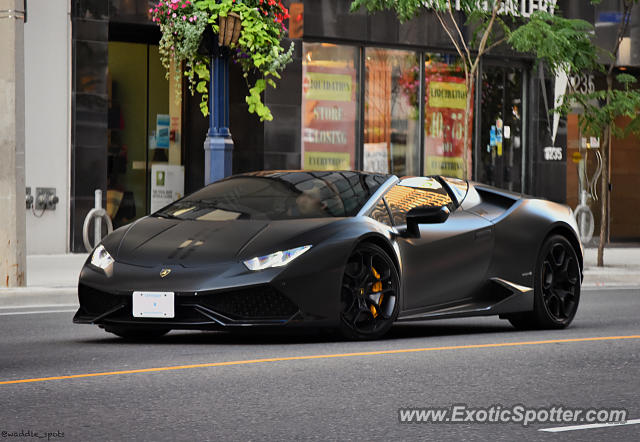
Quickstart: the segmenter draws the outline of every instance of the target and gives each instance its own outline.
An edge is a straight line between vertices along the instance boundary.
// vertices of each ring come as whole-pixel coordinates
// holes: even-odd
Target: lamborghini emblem
[[[170,274],[171,273],[171,269],[167,268],[165,268],[160,271],[160,277],[163,278]]]

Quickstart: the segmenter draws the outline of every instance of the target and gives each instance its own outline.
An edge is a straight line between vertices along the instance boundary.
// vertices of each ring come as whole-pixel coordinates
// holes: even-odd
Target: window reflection
[[[420,72],[417,53],[408,51],[366,48],[366,66],[364,133],[364,170],[401,175],[418,174],[420,157],[419,148],[419,105],[418,101]]]
[[[411,209],[423,206],[438,207],[448,206],[450,210],[454,209],[451,199],[444,188],[434,179],[429,178],[410,178],[393,187],[384,197],[389,205],[393,219],[394,225],[402,225],[406,224],[406,215]]]
[[[354,216],[377,189],[387,178],[387,176],[352,172],[275,172],[264,171],[241,175],[220,181],[206,187],[156,213],[159,217],[208,221],[224,221],[238,219],[256,219],[273,220]]]
[[[466,87],[464,81],[464,72],[458,58],[453,55],[426,53],[425,61],[425,175],[443,175],[463,178],[464,117],[466,104]],[[468,155],[468,168],[471,168],[471,151]],[[468,133],[471,134],[471,126]]]
[[[386,225],[391,226],[392,224],[390,216],[384,201],[381,198],[376,205],[372,210],[369,216],[373,219]]]
[[[357,47],[322,43],[303,43],[302,129],[302,161],[304,170],[342,170],[355,168],[356,134],[358,125],[357,112],[357,78],[358,52]]]

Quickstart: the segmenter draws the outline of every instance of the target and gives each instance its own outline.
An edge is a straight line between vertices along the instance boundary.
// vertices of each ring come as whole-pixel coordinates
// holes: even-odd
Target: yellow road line
[[[427,352],[432,351],[473,349],[507,347],[564,343],[622,340],[635,339],[640,339],[640,335],[629,335],[627,336],[612,336],[564,339],[498,343],[420,348],[416,348],[333,354],[281,357],[233,361],[207,363],[138,369],[57,376],[37,378],[0,381],[0,385],[27,383],[40,382],[58,380],[96,377],[129,374],[158,372],[200,368],[242,365],[259,363],[338,358],[361,356],[389,355],[394,354]]]

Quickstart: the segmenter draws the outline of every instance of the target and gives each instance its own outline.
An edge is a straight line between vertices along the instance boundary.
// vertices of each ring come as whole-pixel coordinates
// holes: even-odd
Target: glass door
[[[158,45],[116,41],[110,41],[108,47],[108,98],[109,110],[108,133],[108,157],[106,210],[116,228],[131,222],[157,209],[182,196],[184,189],[182,176],[180,135],[181,121],[181,105],[176,96],[174,75],[167,78],[160,60]]]
[[[476,179],[481,182],[511,191],[522,192],[524,147],[523,132],[523,70],[519,67],[498,66],[489,64],[484,66],[481,78],[481,128]]]

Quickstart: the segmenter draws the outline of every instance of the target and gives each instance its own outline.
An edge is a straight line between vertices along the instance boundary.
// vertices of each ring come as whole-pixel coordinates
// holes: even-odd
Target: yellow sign
[[[311,100],[339,101],[348,102],[352,101],[352,75],[320,73],[314,72],[307,72],[303,81],[304,99]]]
[[[441,175],[453,177],[462,178],[463,159],[459,157],[431,156],[428,156],[426,163],[426,175]]]
[[[465,109],[466,105],[466,86],[462,83],[430,81],[429,86],[429,95],[428,106],[432,108],[442,108]]]
[[[346,170],[350,169],[350,153],[334,152],[305,152],[304,157],[304,168],[308,170]]]
[[[582,160],[582,156],[580,152],[574,152],[572,155],[572,160],[574,163],[578,163]]]

